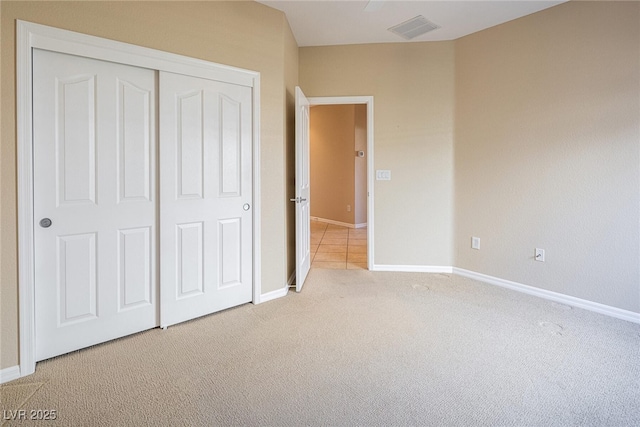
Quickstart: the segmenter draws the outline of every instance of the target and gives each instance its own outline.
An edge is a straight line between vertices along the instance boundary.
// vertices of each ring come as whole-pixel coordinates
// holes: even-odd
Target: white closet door
[[[252,295],[252,108],[252,88],[166,72],[160,72],[160,160],[161,264],[161,326],[167,326],[251,301]]]
[[[46,51],[33,50],[34,203],[35,227],[35,275],[36,359],[40,360],[157,326],[155,166],[155,71]]]

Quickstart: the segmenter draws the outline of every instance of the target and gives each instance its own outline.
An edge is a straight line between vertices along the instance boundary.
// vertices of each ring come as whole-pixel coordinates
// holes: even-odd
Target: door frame
[[[19,377],[35,373],[35,297],[34,228],[36,224],[33,212],[33,187],[32,82],[32,49],[36,48],[161,71],[166,71],[251,87],[253,95],[253,140],[252,144],[253,202],[253,285],[252,296],[254,305],[260,303],[261,293],[261,251],[260,130],[260,73],[130,44],[33,23],[16,20],[16,101],[18,205],[18,274],[19,316]],[[162,171],[158,170],[156,180]]]
[[[334,105],[357,104],[364,104],[367,108],[367,183],[367,268],[372,272],[374,264],[374,171],[374,96],[341,96],[339,97],[308,97],[309,102],[311,107],[319,105]]]

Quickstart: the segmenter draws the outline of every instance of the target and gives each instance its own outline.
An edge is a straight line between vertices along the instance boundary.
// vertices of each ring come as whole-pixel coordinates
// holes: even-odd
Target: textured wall
[[[295,247],[295,204],[288,200],[295,197],[295,88],[298,84],[298,46],[288,23],[285,18],[285,51],[285,76],[286,98],[286,196],[284,200],[286,212],[286,231],[287,263],[286,270],[288,278],[295,273],[295,262],[296,258]]]
[[[456,42],[455,204],[456,208],[455,266],[632,311],[640,312],[640,2],[571,2],[462,38]],[[535,247],[546,249],[546,263],[533,261]],[[471,235],[481,237],[481,251],[469,249]]]
[[[285,58],[288,65],[287,87],[295,83],[297,76],[297,50],[284,15],[278,11],[253,2],[0,2],[2,15],[1,28],[1,138],[0,149],[2,186],[0,190],[1,234],[0,297],[1,303],[0,369],[18,364],[17,275],[17,249],[16,220],[17,209],[16,178],[15,75],[15,19],[24,20],[244,68],[261,72],[261,131],[262,235],[262,291],[267,292],[282,288],[287,281],[286,264],[285,156],[286,124]]]
[[[391,169],[392,181],[375,181],[375,264],[433,266],[452,265],[453,217],[453,134],[454,94],[454,42],[436,42],[432,43],[378,44],[300,48],[300,83],[307,96],[374,96],[374,120],[375,143],[374,169]]]

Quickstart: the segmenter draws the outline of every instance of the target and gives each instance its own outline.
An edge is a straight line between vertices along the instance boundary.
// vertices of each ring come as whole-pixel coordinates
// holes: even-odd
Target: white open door
[[[252,249],[253,241],[252,198],[252,91],[250,87],[160,71],[160,184],[161,312],[160,325],[164,327],[251,301],[253,286],[253,266]]]
[[[309,109],[310,105],[308,100],[300,88],[296,86],[295,95],[295,116],[296,138],[295,146],[296,158],[295,199],[290,199],[296,203],[296,291],[300,292],[310,269],[311,262],[310,245],[310,208],[309,201],[310,197],[309,148]]]

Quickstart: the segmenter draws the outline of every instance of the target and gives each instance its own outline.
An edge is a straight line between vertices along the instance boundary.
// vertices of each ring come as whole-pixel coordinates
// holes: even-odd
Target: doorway
[[[312,267],[335,269],[367,269],[366,233],[367,217],[366,134],[366,104],[341,104],[339,105],[318,105],[310,107],[310,164],[311,202],[310,206],[311,224],[311,245]]]
[[[373,194],[373,97],[309,97],[311,109],[310,119],[311,195],[311,268],[350,269],[372,269],[374,256],[373,233],[374,225]],[[320,129],[328,131],[321,135]]]

